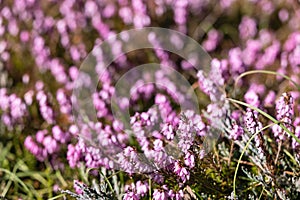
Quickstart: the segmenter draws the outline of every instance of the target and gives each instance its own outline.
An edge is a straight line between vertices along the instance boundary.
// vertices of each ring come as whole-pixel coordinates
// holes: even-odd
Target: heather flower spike
[[[277,120],[285,126],[289,130],[292,132],[294,131],[293,128],[294,108],[294,101],[292,96],[288,93],[283,93],[276,102],[276,110],[277,114],[276,116]],[[287,139],[288,136],[289,138],[289,134],[278,125],[277,124],[273,126],[273,128],[274,136],[280,140],[284,140]]]

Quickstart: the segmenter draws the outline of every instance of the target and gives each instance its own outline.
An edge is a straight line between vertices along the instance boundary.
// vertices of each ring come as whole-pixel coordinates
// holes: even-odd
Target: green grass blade
[[[257,131],[255,134],[253,134],[246,144],[246,145],[242,151],[241,155],[240,156],[235,170],[233,182],[233,189],[234,197],[236,197],[236,182],[237,174],[240,164],[241,161],[243,156],[247,149],[250,144],[250,143],[255,137],[257,135],[262,131],[267,129],[272,126],[276,124],[275,123],[271,123],[273,124],[270,124]]]
[[[274,71],[264,70],[253,70],[245,72],[238,76],[236,80],[235,81],[235,85],[234,87],[235,89],[238,82],[241,78],[246,76],[248,75],[260,73],[262,74],[277,75],[282,77],[291,82],[296,86],[299,91],[300,91],[300,85],[289,77],[285,75]]]
[[[27,192],[30,194],[31,193],[29,189],[26,185],[20,178],[16,176],[17,175],[13,173],[6,169],[0,168],[0,171],[8,174],[12,180],[14,180],[18,182],[26,191]],[[3,194],[2,196],[4,196]]]

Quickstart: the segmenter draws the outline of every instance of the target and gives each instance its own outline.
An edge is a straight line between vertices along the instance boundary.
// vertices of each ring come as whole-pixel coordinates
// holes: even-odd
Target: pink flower
[[[168,196],[166,192],[156,189],[154,189],[153,196],[153,200],[167,200],[168,198]]]
[[[180,162],[175,162],[174,171],[175,174],[179,176],[182,181],[185,182],[188,180],[189,180],[190,176],[190,174],[185,167],[183,167],[178,163]]]
[[[254,37],[257,32],[256,24],[255,20],[247,16],[244,16],[242,19],[242,20],[239,26],[240,36],[242,39],[246,39]]]
[[[292,120],[292,119],[294,116],[294,110],[293,106],[294,101],[292,96],[291,95],[287,93],[283,93],[280,97],[276,102],[277,119],[280,122],[291,131],[293,131]],[[274,133],[274,136],[277,137],[281,140],[285,140],[287,134],[289,136],[280,126],[276,124],[277,125],[274,125],[272,129]]]

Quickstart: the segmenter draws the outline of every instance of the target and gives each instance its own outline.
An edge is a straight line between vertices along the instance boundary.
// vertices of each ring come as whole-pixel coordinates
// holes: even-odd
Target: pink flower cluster
[[[26,106],[22,100],[14,94],[8,94],[6,88],[1,88],[0,91],[0,100],[1,98],[0,105],[1,121],[7,128],[11,130],[13,129],[15,125],[20,125],[23,123],[23,119],[28,113],[26,107]]]
[[[221,1],[217,3],[201,0],[122,0],[84,1],[80,0],[46,1],[26,0],[0,1],[0,63],[12,81],[7,83],[7,88],[0,88],[0,107],[1,127],[8,133],[20,132],[25,148],[41,162],[50,160],[53,167],[60,169],[64,167],[77,168],[82,164],[89,168],[121,169],[132,179],[131,183],[126,185],[123,200],[147,198],[151,186],[153,199],[184,199],[186,186],[195,184],[194,176],[207,152],[202,146],[206,137],[213,137],[219,128],[222,141],[232,140],[241,143],[257,132],[267,123],[257,111],[229,104],[228,97],[240,99],[250,105],[276,116],[277,120],[300,139],[299,97],[300,92],[280,74],[291,74],[290,77],[296,84],[300,84],[300,7],[292,0],[275,1],[267,0],[253,0],[245,1],[246,6],[255,10],[236,18],[232,24],[217,19],[231,20],[230,15],[239,4],[236,0]],[[190,54],[190,60],[185,60],[161,49],[164,41],[158,41],[159,35],[152,33],[147,36],[148,42],[154,46],[153,51],[124,53],[124,48],[119,40],[110,40],[109,52],[95,48],[102,42],[123,30],[156,26],[172,29],[198,39],[197,32],[203,27],[207,33],[202,35],[201,42],[205,50],[211,53],[210,70],[193,70],[194,59]],[[77,105],[72,91],[77,85],[92,86],[88,74],[81,83],[77,77],[85,75],[78,70],[80,65],[92,49],[98,81],[97,89],[89,96],[96,114],[97,122],[75,121],[71,107]],[[122,111],[127,110],[130,114],[127,124],[113,115],[111,98],[118,92],[115,83],[128,71],[142,62],[153,62],[155,60],[164,66],[153,75],[155,81],[159,81],[160,86],[146,81],[152,74],[137,80],[133,75],[127,82],[133,86],[129,91],[130,97],[117,98],[117,102]],[[200,113],[195,110],[181,111],[178,105],[188,92],[179,90],[172,81],[164,67],[171,67],[186,77],[201,100]],[[291,144],[291,152],[300,157],[300,144],[278,125],[275,125],[265,133],[258,134],[254,142],[260,158],[265,160],[264,137]],[[249,70],[271,70],[279,73],[275,76],[263,74],[247,75],[234,84],[238,76]],[[105,57],[110,54],[119,57],[103,72]],[[185,44],[177,38],[170,35],[169,41],[176,47],[183,50]],[[280,25],[278,28],[269,16],[274,16]],[[154,182],[149,186],[148,178]],[[200,19],[208,20],[201,24]],[[204,26],[197,27],[199,23]]]

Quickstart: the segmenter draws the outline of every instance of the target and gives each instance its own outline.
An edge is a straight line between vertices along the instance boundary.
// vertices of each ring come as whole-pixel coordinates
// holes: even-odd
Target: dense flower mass
[[[176,199],[294,199],[299,198],[300,148],[300,3],[293,0],[241,0],[223,0],[219,1],[197,0],[48,0],[0,0],[0,198],[15,199],[55,199],[67,195],[80,199],[122,199],[126,200],[153,199],[157,200]],[[151,30],[137,37],[137,31]],[[147,27],[160,27],[159,31],[153,31]]]

